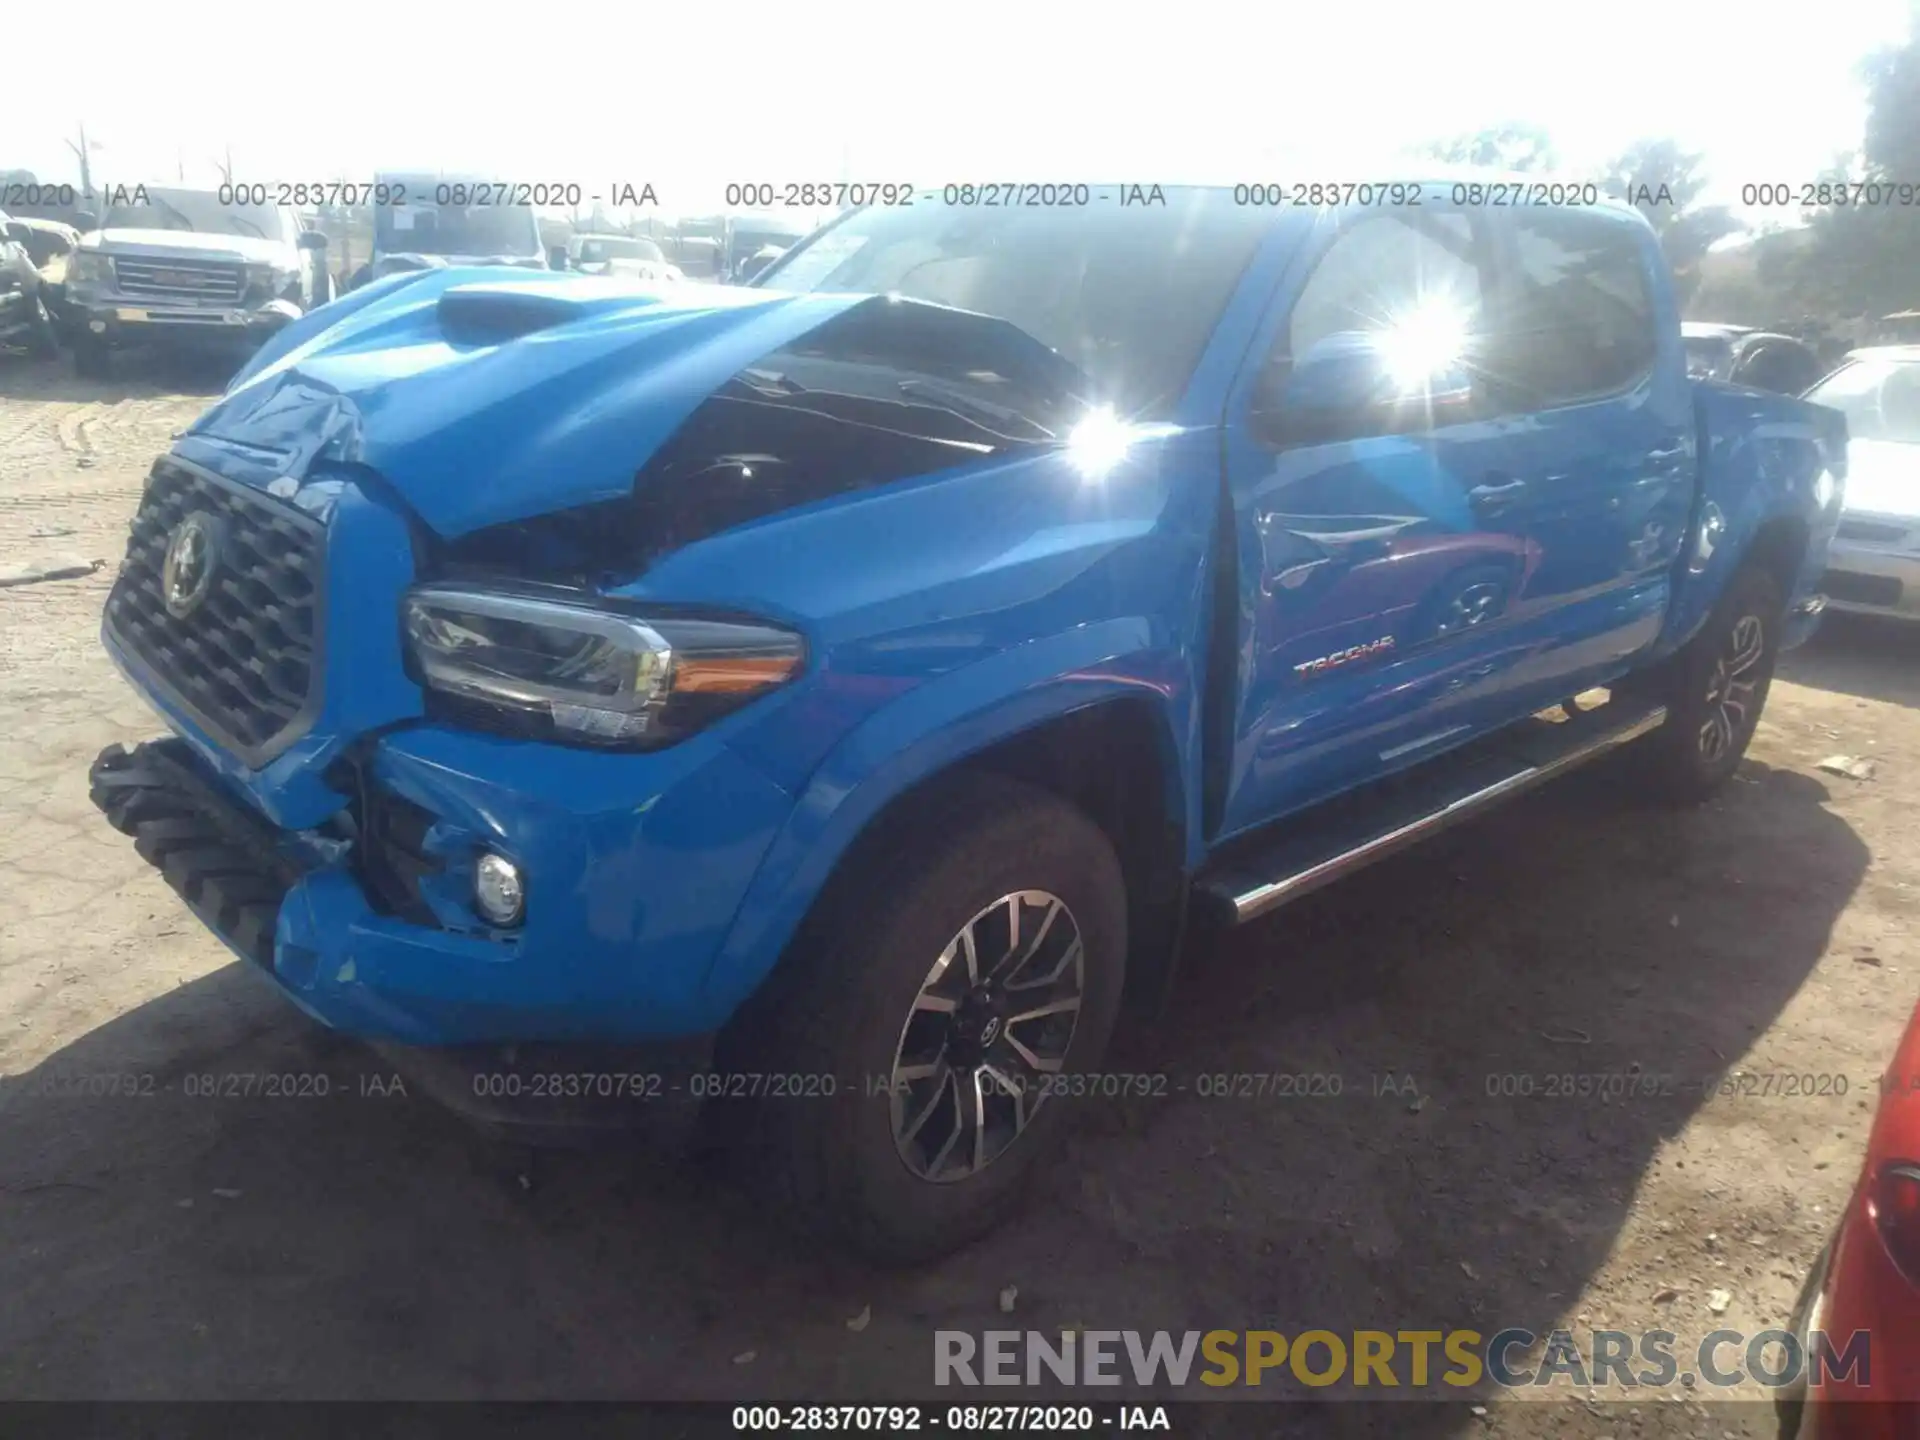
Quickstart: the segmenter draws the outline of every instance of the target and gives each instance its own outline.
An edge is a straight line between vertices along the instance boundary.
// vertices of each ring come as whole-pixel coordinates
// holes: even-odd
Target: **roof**
[[[1872,359],[1911,363],[1920,362],[1920,344],[1893,344],[1854,348],[1847,352],[1846,358],[1850,360]]]
[[[1683,322],[1681,327],[1683,338],[1732,338],[1757,333],[1755,327],[1713,322]]]

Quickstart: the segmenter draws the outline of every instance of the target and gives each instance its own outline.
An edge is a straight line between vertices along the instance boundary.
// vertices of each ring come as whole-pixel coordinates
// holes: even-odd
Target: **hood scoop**
[[[653,299],[646,292],[619,285],[598,286],[570,278],[561,280],[504,281],[457,284],[443,291],[436,302],[436,319],[444,340],[453,345],[493,346],[613,311],[629,313]]]
[[[579,319],[582,307],[560,295],[500,286],[463,286],[444,291],[437,303],[438,324],[447,342],[458,345],[497,345]]]

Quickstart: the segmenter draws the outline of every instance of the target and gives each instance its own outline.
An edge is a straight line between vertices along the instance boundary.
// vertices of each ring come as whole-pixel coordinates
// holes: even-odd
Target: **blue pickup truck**
[[[992,1226],[1088,1092],[1122,1012],[1156,1008],[1191,925],[1245,920],[1609,750],[1659,796],[1693,802],[1727,780],[1753,735],[1778,654],[1810,634],[1846,474],[1844,417],[1798,400],[1688,378],[1676,306],[1653,231],[1625,206],[1486,207],[1451,182],[1419,180],[1353,208],[1261,208],[1232,190],[1166,190],[1163,202],[1008,208],[920,203],[845,214],[744,289],[446,268],[382,278],[283,329],[152,469],[102,622],[105,647],[175,733],[96,760],[93,798],[215,933],[321,1023],[420,1056],[486,1056],[473,1095],[704,1096],[792,1213],[885,1260],[937,1255]],[[528,1069],[602,1044],[684,1065]]]

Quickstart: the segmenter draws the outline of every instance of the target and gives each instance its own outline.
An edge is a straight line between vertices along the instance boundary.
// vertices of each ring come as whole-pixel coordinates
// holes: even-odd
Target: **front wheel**
[[[891,818],[852,861],[776,976],[722,1045],[724,1067],[772,1074],[806,1089],[790,1097],[768,1092],[750,1122],[743,1153],[752,1177],[771,1184],[791,1215],[883,1263],[907,1263],[946,1254],[992,1228],[1015,1206],[1034,1166],[1058,1148],[1084,1074],[1099,1064],[1118,1015],[1126,947],[1126,902],[1119,864],[1104,833],[1086,815],[1044,790],[981,774]]]
[[[32,298],[32,310],[29,317],[29,329],[28,346],[30,354],[39,359],[53,359],[58,353],[57,332],[53,321],[42,299],[37,295]]]
[[[1767,698],[1776,663],[1785,607],[1779,584],[1767,570],[1751,562],[1736,574],[1699,634],[1662,669],[1654,691],[1668,706],[1668,721],[1647,739],[1645,752],[1659,797],[1686,804],[1709,797],[1730,779],[1749,746]]]
[[[111,354],[106,342],[90,331],[82,329],[73,332],[72,345],[72,359],[75,371],[79,375],[86,378],[107,378],[111,372]]]

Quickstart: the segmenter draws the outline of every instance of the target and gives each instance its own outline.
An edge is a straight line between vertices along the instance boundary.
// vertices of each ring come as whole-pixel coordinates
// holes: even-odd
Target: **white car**
[[[1806,399],[1843,411],[1849,423],[1848,465],[1843,510],[1822,585],[1832,609],[1920,620],[1920,345],[1872,347],[1851,352],[1841,366],[1807,393]]]
[[[617,275],[645,280],[677,281],[685,278],[683,272],[667,260],[665,254],[655,242],[644,237],[589,234],[572,236],[568,246],[568,269],[583,273]]]

